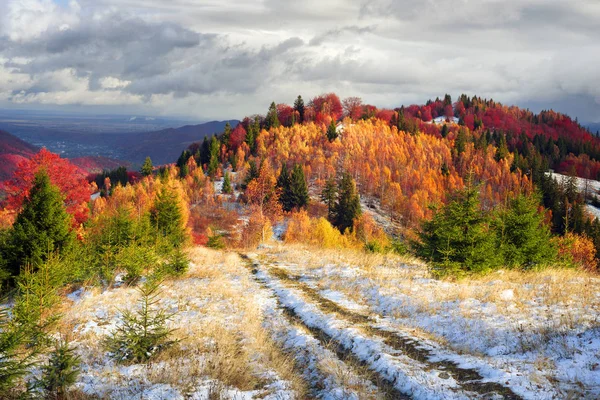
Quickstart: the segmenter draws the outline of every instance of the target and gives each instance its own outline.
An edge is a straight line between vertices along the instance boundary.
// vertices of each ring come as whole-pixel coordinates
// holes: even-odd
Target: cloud
[[[199,2],[184,0],[79,0],[60,7],[50,0],[11,0],[0,6],[0,104],[22,103],[57,105],[82,104],[112,106],[120,110],[132,108],[150,113],[173,113],[204,118],[228,118],[265,111],[270,101],[292,101],[298,93],[307,98],[328,90],[343,96],[360,96],[369,103],[393,107],[451,93],[455,96],[463,92],[537,108],[555,105],[585,120],[600,120],[600,71],[595,67],[600,60],[599,3],[593,0],[562,1],[556,0],[381,0],[377,1],[351,0],[288,2],[273,0],[210,0]]]

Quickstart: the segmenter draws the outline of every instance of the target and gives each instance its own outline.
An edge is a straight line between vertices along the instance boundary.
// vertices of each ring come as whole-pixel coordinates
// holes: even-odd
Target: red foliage
[[[334,93],[329,93],[327,94],[323,94],[312,99],[309,105],[314,109],[317,114],[316,119],[321,121],[317,121],[322,123],[326,116],[329,116],[337,121],[342,117],[343,113],[343,108],[340,100],[338,96]]]
[[[68,211],[74,218],[74,223],[78,225],[86,221],[89,215],[88,203],[90,199],[90,186],[86,180],[84,172],[80,170],[66,159],[63,159],[58,155],[43,149],[31,158],[20,163],[12,178],[5,183],[7,195],[6,205],[8,209],[19,210],[24,200],[28,195],[36,173],[42,168],[46,170],[52,183],[57,186],[65,197],[65,205]]]
[[[229,145],[232,151],[236,152],[239,147],[244,143],[246,136],[247,133],[242,124],[238,124],[230,134]]]
[[[286,104],[277,104],[277,110],[278,118],[282,126],[288,126],[288,127],[292,125],[294,121],[295,113],[294,108]],[[299,121],[296,118],[295,121]]]

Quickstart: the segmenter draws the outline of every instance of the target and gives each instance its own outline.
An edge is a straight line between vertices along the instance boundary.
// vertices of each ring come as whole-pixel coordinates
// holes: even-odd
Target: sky
[[[538,110],[553,108],[586,122],[600,122],[600,0],[307,0],[303,1],[249,0],[0,0],[0,108],[73,110],[95,112],[191,117],[198,119],[225,119],[266,112],[271,101],[291,104],[299,93],[307,101],[320,93],[336,92],[340,97],[359,96],[367,103],[383,107],[425,103],[426,99],[464,93]]]

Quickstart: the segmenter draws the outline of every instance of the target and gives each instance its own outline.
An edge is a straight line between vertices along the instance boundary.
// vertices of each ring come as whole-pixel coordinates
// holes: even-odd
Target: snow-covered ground
[[[306,398],[343,399],[381,398],[378,388],[351,366],[337,358],[334,352],[314,337],[304,325],[295,322],[285,315],[276,298],[256,280],[240,257],[234,254],[198,248],[192,251],[193,265],[185,277],[163,282],[160,306],[176,313],[170,325],[180,343],[147,364],[122,365],[114,362],[103,348],[101,342],[118,324],[123,310],[134,307],[138,295],[135,288],[121,286],[102,291],[98,289],[80,289],[66,296],[68,307],[62,322],[83,361],[81,373],[74,387],[87,395],[113,399],[249,399],[254,398],[278,400]]]
[[[61,332],[69,337],[82,359],[82,371],[74,388],[88,396],[113,399],[301,399],[305,398],[348,399],[410,398],[419,399],[523,398],[528,399],[579,398],[600,398],[600,278],[570,270],[529,273],[505,271],[481,278],[452,282],[431,279],[424,264],[394,256],[372,255],[354,251],[328,251],[292,245],[270,244],[245,259],[236,254],[200,248],[191,249],[192,266],[185,276],[163,282],[160,306],[176,314],[170,325],[179,343],[146,364],[121,365],[110,359],[101,342],[119,323],[123,310],[136,306],[137,289],[121,284],[108,289],[83,288],[66,295]]]
[[[353,261],[345,259],[341,254],[296,250],[282,247],[268,251],[268,258],[301,282],[320,291],[321,296],[338,304],[344,309],[361,310],[385,326],[412,337],[430,350],[432,357],[454,361],[464,367],[474,368],[486,380],[503,384],[524,398],[600,398],[600,279],[572,271],[551,271],[529,275],[508,271],[502,272],[477,280],[450,282],[430,279],[424,266],[407,265],[393,259],[377,258],[373,261],[366,256]]]

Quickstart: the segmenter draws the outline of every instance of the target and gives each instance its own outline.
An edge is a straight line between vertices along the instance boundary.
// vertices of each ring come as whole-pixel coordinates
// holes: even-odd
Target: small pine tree
[[[250,159],[249,164],[249,168],[247,173],[241,186],[244,191],[247,187],[250,182],[255,179],[258,178],[259,174],[259,169],[255,161]]]
[[[186,239],[185,227],[183,225],[183,216],[179,199],[175,191],[165,186],[161,190],[156,199],[151,214],[151,223],[156,229],[159,235],[168,239],[174,246],[178,246],[184,243]]]
[[[323,189],[320,196],[322,201],[327,205],[328,211],[328,219],[331,223],[334,221],[335,203],[337,195],[337,189],[335,179],[332,177],[327,180]]]
[[[18,276],[21,266],[29,263],[35,268],[46,260],[48,255],[55,252],[64,253],[74,244],[75,236],[71,229],[71,218],[65,209],[62,197],[57,187],[51,184],[47,173],[43,169],[35,175],[33,185],[28,196],[24,201],[22,210],[18,215],[12,229],[9,246],[7,267],[12,276]]]
[[[60,341],[55,342],[55,348],[49,357],[48,363],[41,368],[42,372],[42,377],[35,382],[34,387],[41,389],[46,399],[64,399],[67,394],[68,388],[75,383],[79,374],[80,357],[75,353],[75,349],[66,341]]]
[[[28,336],[24,325],[16,325],[11,321],[9,309],[0,305],[0,398],[15,398],[18,394],[16,391],[17,382],[27,374],[30,368],[34,363],[34,359],[37,354],[36,347],[26,346]],[[8,300],[2,297],[0,304],[7,304]]]
[[[497,233],[498,247],[508,266],[530,266],[542,264],[554,260],[558,252],[551,240],[550,228],[544,222],[544,215],[538,212],[538,199],[534,196],[520,195],[510,201],[508,208],[499,212],[494,221],[494,226]]]
[[[479,194],[476,189],[470,187],[452,194],[450,202],[436,212],[431,220],[424,222],[420,235],[420,242],[414,244],[418,255],[433,263],[433,272],[437,275],[462,275],[468,273],[485,272],[500,264],[502,260],[497,257],[493,234],[489,228],[489,219],[480,209]]]
[[[222,193],[225,194],[229,194],[233,193],[233,190],[230,179],[230,175],[229,172],[226,172],[224,176],[223,184],[222,189]]]
[[[336,127],[335,120],[334,122],[333,118],[327,130],[327,137],[330,142],[333,142],[338,137],[338,133]]]
[[[167,327],[167,323],[175,315],[158,307],[161,282],[154,279],[148,279],[142,286],[138,287],[138,291],[141,296],[138,302],[138,308],[135,312],[129,311],[123,311],[122,322],[110,336],[105,339],[104,344],[108,352],[119,362],[128,363],[126,362],[137,363],[145,362],[155,356],[161,351],[175,343],[170,337],[173,331]]]
[[[291,211],[293,207],[293,201],[291,191],[291,184],[289,171],[286,163],[284,162],[282,165],[279,175],[276,182],[276,187],[280,189],[280,194],[279,201],[281,204],[284,211]]]
[[[208,175],[213,179],[217,173],[219,166],[219,161],[220,143],[214,135],[210,143],[210,156],[208,166]]]
[[[298,112],[299,116],[299,122],[303,124],[304,119],[305,109],[304,102],[301,96],[299,94],[298,96],[294,103],[294,110]]]
[[[152,175],[153,171],[153,165],[150,157],[148,156],[147,156],[140,170],[140,173],[144,176],[148,176]]]
[[[458,155],[462,154],[465,150],[467,141],[467,136],[466,132],[464,128],[460,128],[457,136],[455,141],[455,145],[454,145],[457,155]]]
[[[272,102],[269,108],[265,121],[265,129],[269,130],[271,128],[276,128],[280,126],[280,122],[278,118],[277,108],[275,102]]]
[[[171,252],[168,257],[166,262],[162,265],[162,271],[168,275],[175,276],[181,276],[188,270],[190,261],[187,255],[184,250],[178,247]]]
[[[308,187],[307,183],[302,166],[298,164],[296,164],[293,169],[290,178],[290,202],[293,208],[303,208],[307,206],[309,202],[309,198]]]
[[[337,199],[335,206],[334,224],[343,234],[347,229],[352,229],[355,218],[361,215],[360,198],[353,178],[348,173],[344,173],[339,185]]]
[[[441,133],[442,138],[446,138],[448,134],[449,130],[448,132],[448,126],[445,124],[442,126]]]

